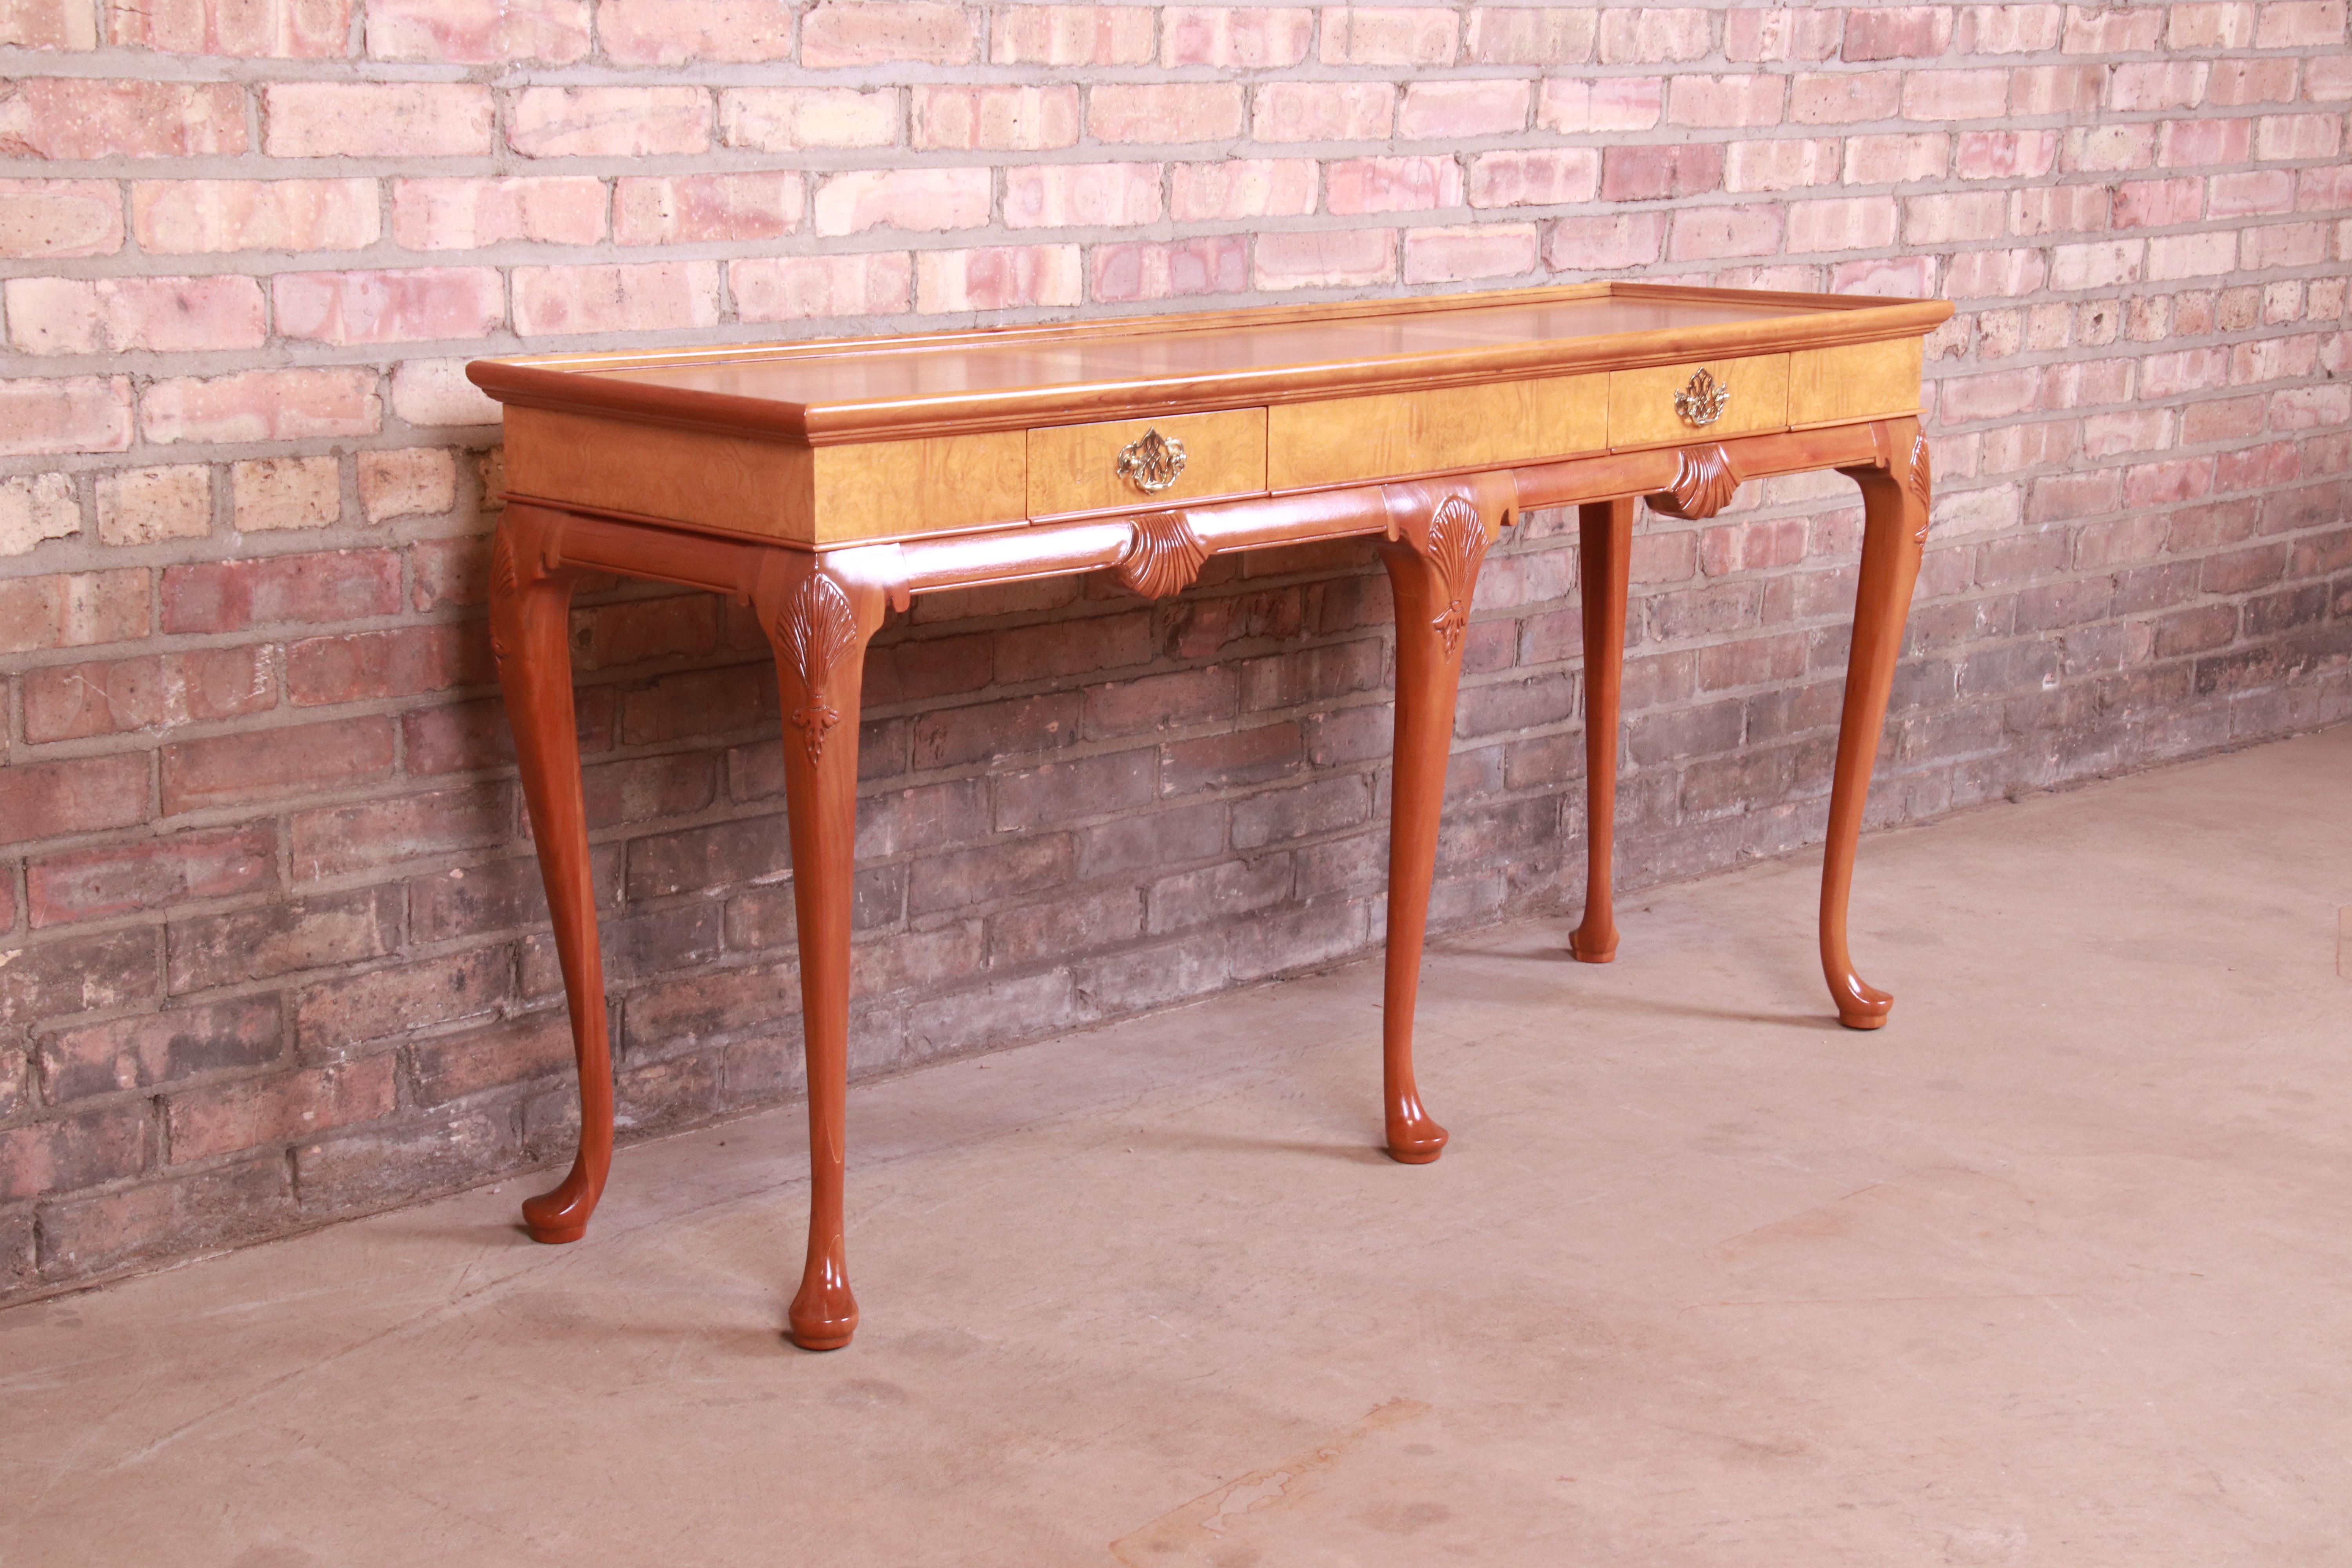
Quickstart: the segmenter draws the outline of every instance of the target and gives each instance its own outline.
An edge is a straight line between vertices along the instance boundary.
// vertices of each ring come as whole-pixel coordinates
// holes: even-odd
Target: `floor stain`
[[[1423,1401],[1399,1397],[1375,1407],[1334,1441],[1239,1478],[1188,1501],[1108,1545],[1114,1561],[1129,1568],[1189,1561],[1215,1563],[1226,1568],[1241,1568],[1257,1560],[1257,1552],[1231,1539],[1229,1532],[1248,1516],[1296,1505],[1310,1489],[1302,1485],[1338,1464],[1369,1436],[1420,1420],[1433,1408]],[[1409,1530],[1433,1521],[1417,1518],[1403,1527]]]

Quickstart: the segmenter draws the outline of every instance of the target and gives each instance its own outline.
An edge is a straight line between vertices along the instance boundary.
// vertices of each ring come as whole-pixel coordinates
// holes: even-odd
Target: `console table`
[[[1822,887],[1821,956],[1842,1023],[1878,1027],[1892,999],[1859,978],[1846,951],[1846,905],[1863,807],[1929,516],[1929,460],[1918,422],[1923,335],[1951,314],[1948,303],[1598,283],[1541,290],[772,345],[475,361],[468,376],[503,405],[509,495],[492,552],[491,633],[565,981],[583,1100],[579,1154],[562,1184],[522,1205],[529,1234],[551,1244],[580,1238],[605,1183],[612,1146],[612,1079],[566,630],[573,580],[593,571],[705,588],[750,603],[771,637],[782,699],[784,767],[801,963],[813,1180],[805,1273],[789,1314],[791,1338],[812,1351],[845,1345],[858,1319],[845,1268],[842,1211],[855,793],[863,650],[887,611],[927,591],[1102,570],[1147,597],[1180,593],[1218,552],[1355,536],[1375,540],[1394,589],[1397,679],[1383,1054],[1386,1146],[1399,1162],[1434,1161],[1446,1141],[1413,1083],[1412,1028],[1464,637],[1482,560],[1501,528],[1524,509],[1580,505],[1591,828],[1585,913],[1570,950],[1587,963],[1614,957],[1610,855],[1633,500],[1681,519],[1713,516],[1748,479],[1835,467],[1859,483],[1866,520]]]

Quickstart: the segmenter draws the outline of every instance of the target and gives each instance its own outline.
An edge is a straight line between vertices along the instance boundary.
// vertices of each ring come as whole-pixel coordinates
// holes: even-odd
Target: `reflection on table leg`
[[[574,711],[567,618],[574,574],[548,566],[561,518],[539,509],[516,503],[508,508],[493,542],[490,603],[492,643],[562,966],[578,1068],[581,1121],[576,1161],[559,1186],[523,1204],[524,1224],[533,1239],[551,1244],[579,1240],[604,1189],[611,1162],[614,1116],[612,1067]]]
[[[1613,961],[1619,940],[1613,921],[1612,853],[1622,692],[1629,595],[1629,563],[1634,500],[1629,498],[1580,506],[1580,571],[1584,665],[1588,810],[1588,873],[1583,921],[1569,939],[1571,953],[1584,963],[1603,963]]]
[[[803,1279],[789,1310],[790,1337],[804,1350],[832,1350],[849,1343],[858,1314],[846,1273],[843,1201],[845,1148],[846,1047],[858,732],[864,647],[884,616],[880,591],[827,574],[809,553],[779,550],[762,564],[753,599],[774,650],[784,718],[782,741],[802,984],[812,1179],[811,1210]]]
[[[1419,1099],[1412,1064],[1413,1022],[1463,651],[1476,577],[1490,541],[1487,521],[1471,499],[1444,487],[1389,486],[1400,539],[1381,547],[1393,592],[1397,644],[1394,766],[1388,900],[1383,1030],[1384,1119],[1388,1151],[1400,1163],[1425,1163],[1439,1157],[1448,1135],[1429,1115]]]
[[[1893,997],[1862,980],[1852,963],[1847,936],[1848,906],[1860,827],[1929,521],[1931,474],[1927,447],[1915,419],[1878,425],[1882,465],[1842,469],[1862,489],[1865,515],[1853,633],[1847,673],[1824,857],[1820,925],[1821,960],[1843,1025],[1862,1030],[1884,1026]]]

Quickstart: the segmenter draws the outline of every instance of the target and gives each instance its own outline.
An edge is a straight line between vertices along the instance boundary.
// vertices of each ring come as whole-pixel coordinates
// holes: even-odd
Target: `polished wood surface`
[[[1396,603],[1395,753],[1382,1050],[1382,1124],[1387,1152],[1407,1164],[1436,1160],[1447,1142],[1414,1081],[1412,1024],[1463,649],[1480,570],[1499,532],[1533,507],[1580,507],[1591,833],[1585,916],[1570,942],[1576,958],[1604,963],[1617,951],[1609,882],[1634,499],[1675,518],[1712,517],[1751,479],[1835,468],[1857,479],[1865,503],[1865,536],[1822,882],[1822,958],[1841,1021],[1864,1029],[1884,1024],[1892,1000],[1855,973],[1844,926],[1856,839],[1932,498],[1917,411],[1918,337],[1950,313],[1943,303],[1595,285],[1514,295],[1328,306],[873,341],[475,363],[468,374],[507,404],[509,502],[494,545],[490,622],[572,1017],[583,1111],[578,1159],[561,1184],[523,1205],[529,1233],[551,1244],[581,1237],[606,1180],[612,1149],[612,1076],[564,627],[572,582],[593,571],[707,588],[753,605],[775,652],[798,928],[813,1174],[804,1275],[787,1318],[794,1343],[837,1349],[856,1332],[844,1217],[850,913],[863,651],[886,615],[924,592],[1099,570],[1146,597],[1183,592],[1217,552],[1353,536],[1375,541]]]

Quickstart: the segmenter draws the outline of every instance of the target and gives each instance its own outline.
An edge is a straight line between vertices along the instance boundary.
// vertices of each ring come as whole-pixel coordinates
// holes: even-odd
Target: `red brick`
[[[1901,79],[1892,71],[1828,74],[1801,73],[1790,79],[1788,121],[1801,124],[1835,124],[1882,121],[1895,118],[1901,93]]]
[[[143,752],[48,763],[19,763],[0,771],[0,843],[17,843],[131,826],[145,820],[149,814],[149,764]]]
[[[352,18],[352,0],[147,0],[137,6],[110,7],[110,41],[119,46],[194,55],[290,58],[336,58],[346,55]]]
[[[1409,283],[1430,283],[1517,277],[1535,273],[1539,262],[1539,235],[1534,225],[1482,224],[1472,226],[1408,230],[1405,234],[1402,270],[1403,280]]]
[[[136,352],[183,353],[258,348],[266,341],[259,284],[247,278],[218,276],[204,278],[151,278],[86,280],[51,278],[9,279],[5,288],[10,342],[21,352],[35,354],[90,354]]]
[[[27,868],[27,899],[31,925],[37,927],[173,907],[188,900],[228,897],[273,888],[278,884],[274,827],[267,825],[242,828],[192,832],[49,856],[31,861]],[[143,758],[135,787],[139,795],[145,795]]]
[[[356,249],[373,243],[379,235],[377,184],[371,179],[139,181],[131,185],[131,226],[142,249],[159,253],[217,253],[262,248],[298,252]]]
[[[1589,7],[1544,8],[1487,5],[1471,8],[1467,13],[1463,48],[1469,63],[1535,66],[1583,63],[1592,57],[1598,31],[1598,12]]]
[[[916,310],[925,312],[990,310],[1032,306],[1073,306],[1082,301],[1084,282],[1082,251],[1075,245],[1040,246],[920,251],[916,258]]]
[[[463,626],[430,626],[301,640],[289,644],[286,650],[288,698],[296,706],[377,700],[489,683],[496,679],[484,628],[476,623]]]
[[[336,1058],[356,1047],[391,1038],[411,1029],[436,1026],[484,1016],[508,1005],[514,996],[514,958],[510,947],[496,946],[431,960],[379,969],[304,988],[295,997],[294,1015],[299,1047],[308,1058]]]
[[[729,262],[728,282],[740,319],[748,321],[792,321],[823,317],[898,313],[910,308],[912,290],[912,261],[906,252],[883,252],[850,256],[755,258]]]
[[[1657,262],[1663,253],[1667,217],[1662,212],[1593,217],[1567,217],[1549,226],[1545,239],[1545,264],[1561,272],[1605,272]]]
[[[209,379],[159,380],[146,388],[142,403],[142,427],[151,442],[246,442],[373,434],[380,426],[382,415],[377,372],[367,368],[336,369],[254,370]]]
[[[0,157],[80,161],[110,158],[159,158],[243,153],[247,151],[244,91],[235,84],[31,77],[16,80],[8,117],[0,123]]]
[[[87,376],[50,380],[0,380],[0,457],[126,451],[131,444],[130,378]]]
[[[794,6],[790,0],[604,0],[597,17],[597,31],[608,57],[617,64],[674,66],[708,61],[744,62],[782,59],[791,56]]]
[[[1088,294],[1096,301],[1109,302],[1162,299],[1184,295],[1238,293],[1247,289],[1248,266],[1247,241],[1238,235],[1157,243],[1096,244],[1089,255]]]
[[[1847,14],[1840,58],[1848,61],[1862,62],[1909,58],[1930,58],[1943,54],[1952,39],[1952,11],[1945,6],[1872,6],[1855,8]]]
[[[1677,145],[1612,146],[1604,152],[1600,195],[1603,201],[1647,201],[1704,194],[1722,187],[1725,151],[1721,143],[1685,143]]]
[[[170,989],[176,994],[316,968],[347,965],[390,954],[397,942],[399,891],[397,885],[278,902],[224,914],[174,918],[168,928],[166,966]]]
[[[1003,204],[1003,220],[1007,228],[1087,226],[1129,227],[1158,221],[1161,209],[1161,168],[1156,163],[1053,164],[1005,170]]]
[[[538,177],[402,179],[394,185],[393,233],[396,244],[410,250],[471,249],[518,239],[551,244],[591,245],[604,237],[606,194],[603,182],[591,176],[541,176]]]
[[[150,573],[143,569],[121,569],[99,572],[0,578],[0,652],[15,653],[141,639],[149,634]]]
[[[308,795],[337,787],[359,786],[391,774],[394,760],[394,723],[388,717],[373,716],[284,729],[251,731],[168,744],[162,751],[163,806],[165,814]]]
[[[1262,233],[1256,242],[1254,283],[1259,289],[1364,287],[1393,279],[1396,270],[1396,232],[1388,228]]]
[[[1787,210],[1777,206],[1686,207],[1675,214],[1668,254],[1675,260],[1708,259],[1775,254],[1780,247]]]
[[[59,259],[110,255],[121,250],[125,234],[119,190],[113,182],[95,180],[0,179],[0,258],[17,259]]]
[[[146,1181],[127,1189],[52,1201],[43,1205],[40,1219],[42,1265],[53,1277],[88,1278],[124,1265],[258,1239],[298,1222],[287,1163],[281,1155]]]
[[[997,65],[1033,64],[1061,66],[1146,64],[1153,58],[1154,13],[1147,8],[1121,5],[1017,5],[993,10],[990,30],[990,59]]]
[[[1712,43],[1712,13],[1705,9],[1646,6],[1602,11],[1597,58],[1603,64],[1644,63],[1695,60],[1705,57]]]
[[[342,345],[452,338],[475,339],[493,333],[504,322],[503,283],[495,268],[459,268],[278,274],[271,281],[276,326],[282,335]]]
[[[0,1203],[21,1201],[52,1192],[71,1191],[136,1174],[147,1166],[152,1153],[153,1135],[145,1104],[137,1104],[32,1124],[0,1132]]]
[[[560,1010],[509,1020],[459,1036],[422,1042],[410,1048],[420,1105],[435,1106],[468,1095],[562,1071],[573,1065],[574,1054],[568,1021]]]
[[[388,1116],[395,1107],[396,1088],[393,1058],[380,1055],[328,1067],[283,1073],[214,1088],[187,1090],[169,1097],[166,1112],[171,1157],[176,1163],[307,1138],[326,1130]]]
[[[1516,134],[1527,129],[1532,103],[1532,85],[1524,81],[1448,80],[1408,83],[1398,121],[1398,136],[1405,141],[1438,141],[1452,143],[1465,138]]]
[[[890,146],[899,140],[898,94],[892,89],[776,88],[722,89],[719,100],[720,137],[725,145],[770,152],[799,151],[803,149]]]
[[[1741,128],[1776,125],[1782,121],[1785,90],[1782,79],[1775,75],[1743,75],[1712,76],[1692,74],[1675,77],[1665,115],[1671,124],[1711,128]]]
[[[1473,207],[1583,203],[1591,200],[1600,188],[1601,155],[1589,147],[1499,151],[1479,154],[1472,163],[1466,196]]]
[[[20,1026],[27,1022],[80,1013],[118,1009],[151,1002],[157,993],[156,933],[152,927],[140,926],[77,938],[68,937],[18,949],[0,972],[0,1025]]]
[[[1332,214],[1350,216],[1379,212],[1420,210],[1462,205],[1464,190],[1460,165],[1451,157],[1371,157],[1336,161],[1324,167],[1325,209]]]
[[[516,331],[524,336],[607,331],[638,331],[714,325],[718,318],[719,264],[713,261],[564,267],[517,267],[511,273]]]
[[[1397,90],[1389,83],[1286,81],[1267,82],[1258,89],[1252,120],[1252,134],[1257,141],[1270,142],[1383,141],[1391,134]]]
[[[977,56],[976,13],[961,5],[921,0],[828,0],[807,10],[802,20],[802,64],[811,68],[845,68],[905,61],[950,66],[971,63]]]
[[[78,0],[13,0],[5,10],[0,10],[0,44],[36,48],[84,51],[98,47],[97,13]]]
[[[97,1095],[155,1088],[214,1071],[258,1067],[277,1058],[281,1049],[280,1007],[276,996],[257,996],[136,1016],[61,1031],[42,1039],[37,1052],[46,1096],[50,1104],[63,1104]]]
[[[348,156],[400,158],[486,156],[492,151],[492,102],[488,87],[454,83],[381,82],[279,82],[262,88],[266,154],[278,158]]]
[[[536,87],[520,90],[509,108],[508,144],[525,157],[594,156],[630,157],[706,153],[710,145],[710,104],[706,90],[692,87]]]
[[[1414,67],[1442,67],[1454,64],[1459,13],[1449,7],[1326,7],[1322,14],[1320,58],[1326,65],[1387,65]]]
[[[1637,131],[1654,128],[1664,115],[1664,83],[1654,79],[1609,78],[1596,80],[1548,79],[1543,83],[1537,110],[1538,129],[1566,134],[1588,134],[1619,131]]]
[[[1221,140],[1240,135],[1244,125],[1244,93],[1240,86],[1214,83],[1102,83],[1090,89],[1087,102],[1087,130],[1098,142],[1171,143]]]
[[[589,0],[370,0],[366,23],[368,51],[373,58],[453,64],[483,64],[528,60],[566,65],[585,58],[592,49]]]
[[[166,569],[162,587],[162,626],[166,633],[238,631],[260,626],[321,623],[394,614],[399,610],[400,560],[394,551],[364,550],[189,564]]]

